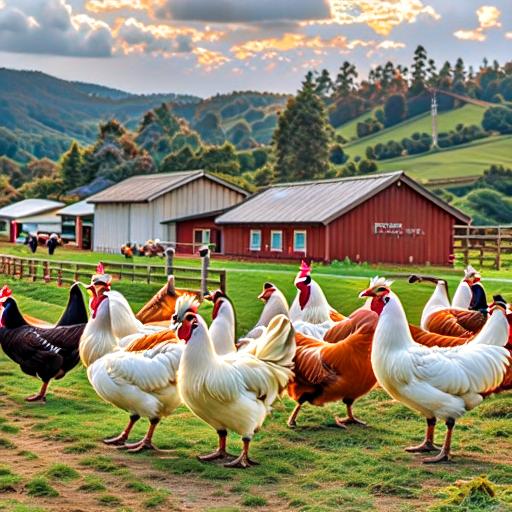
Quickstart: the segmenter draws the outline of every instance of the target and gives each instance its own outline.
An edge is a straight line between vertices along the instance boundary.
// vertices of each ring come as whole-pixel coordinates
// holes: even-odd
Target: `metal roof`
[[[400,180],[409,185],[426,198],[435,203],[463,222],[468,222],[470,218],[441,200],[406,175],[401,171],[382,174],[373,174],[368,176],[290,183],[275,185],[253,196],[217,218],[215,223],[222,224],[288,223],[317,223],[326,225],[391,185]]]
[[[87,199],[88,203],[140,203],[149,202],[171,191],[199,178],[204,177],[236,191],[246,196],[249,194],[246,191],[214,175],[207,173],[201,169],[194,171],[189,171],[135,176],[127,179]]]
[[[90,216],[94,215],[94,211],[95,209],[94,204],[91,204],[84,200],[83,201],[77,202],[69,205],[62,209],[57,212],[57,215],[73,216],[75,217]]]
[[[14,219],[15,220],[26,217],[36,215],[63,207],[65,203],[43,199],[26,199],[21,201],[20,201],[4,207],[0,209],[0,218]]]
[[[232,207],[230,206],[225,208],[209,211],[207,211],[195,214],[186,215],[184,216],[171,218],[160,222],[162,224],[166,224],[191,220],[207,218],[211,217],[215,217],[223,213],[228,209]]]

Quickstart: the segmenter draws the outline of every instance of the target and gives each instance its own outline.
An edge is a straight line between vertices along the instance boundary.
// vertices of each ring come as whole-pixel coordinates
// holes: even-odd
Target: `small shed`
[[[121,246],[127,242],[143,244],[151,238],[176,244],[179,251],[183,245],[177,237],[177,220],[186,217],[199,215],[215,211],[222,211],[241,202],[249,194],[245,190],[213,174],[201,170],[135,176],[127,179],[91,197],[87,201],[95,205],[93,249],[102,252],[118,252]]]
[[[0,237],[7,240],[14,242],[22,232],[28,233],[30,232],[45,233],[49,234],[54,233],[61,234],[61,220],[56,212],[65,205],[60,202],[43,199],[26,199],[6,206],[0,209]]]
[[[349,259],[356,262],[448,265],[453,251],[453,228],[455,224],[468,224],[471,218],[442,200],[400,171],[391,173],[317,181],[279,184],[257,194],[217,218],[216,222],[222,229],[224,254],[241,257],[293,259],[303,257],[324,261]]]
[[[79,202],[69,205],[57,212],[61,219],[62,226],[61,233],[62,240],[66,243],[71,243],[77,246],[78,248],[87,250],[92,249],[93,230],[94,222],[94,204],[88,203],[84,200]]]

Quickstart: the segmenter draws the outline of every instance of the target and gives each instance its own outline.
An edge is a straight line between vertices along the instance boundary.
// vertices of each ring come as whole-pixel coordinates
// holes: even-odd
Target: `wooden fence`
[[[170,274],[174,275],[176,288],[188,291],[202,295],[211,289],[220,289],[226,292],[226,270],[209,268],[209,253],[202,256],[202,262],[201,267],[191,267],[174,265],[173,255],[167,258],[165,265],[159,264],[139,264],[102,261],[106,273],[110,274],[114,280],[119,280],[160,284],[164,284]],[[65,284],[71,284],[77,281],[89,282],[92,275],[96,273],[96,264],[82,262],[41,259],[0,254],[0,274],[20,279],[29,279],[33,281],[56,282],[59,287]]]
[[[454,247],[455,253],[462,254],[465,265],[472,263],[477,263],[481,269],[486,266],[499,270],[502,266],[507,255],[512,255],[512,226],[476,226],[456,225],[454,228]]]

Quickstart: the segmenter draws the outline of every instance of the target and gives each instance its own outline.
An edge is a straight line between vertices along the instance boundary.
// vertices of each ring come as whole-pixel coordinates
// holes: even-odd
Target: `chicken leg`
[[[231,462],[224,464],[225,467],[230,468],[236,468],[245,469],[251,466],[260,464],[254,461],[249,458],[249,447],[251,439],[247,438],[243,438],[243,448],[242,452],[239,457]]]
[[[455,425],[455,420],[452,418],[448,418],[445,423],[447,428],[447,430],[445,438],[444,443],[439,454],[433,457],[423,459],[423,463],[428,464],[438,463],[443,462],[449,462],[450,460],[451,441],[452,437],[453,429]]]
[[[125,444],[119,448],[123,448],[132,453],[141,452],[147,450],[156,450],[157,448],[153,445],[152,440],[156,427],[160,421],[160,418],[154,418],[150,420],[150,425],[148,430],[146,434],[142,440],[138,442],[129,444]]]
[[[336,425],[342,428],[346,428],[348,425],[353,424],[357,425],[366,426],[367,424],[358,418],[354,417],[352,410],[352,405],[354,400],[350,398],[344,398],[342,402],[346,405],[347,411],[347,418],[341,418],[335,417],[335,421]]]
[[[434,444],[434,434],[436,422],[436,417],[432,418],[427,418],[427,428],[424,440],[421,444],[405,448],[405,451],[412,453],[421,453],[435,451],[439,450],[441,448]]]
[[[135,414],[130,416],[129,422],[127,426],[122,433],[115,437],[111,438],[107,438],[102,441],[106,444],[109,445],[123,446],[128,438],[131,431],[136,422],[140,419],[140,416]]]
[[[26,401],[31,402],[41,401],[42,402],[46,402],[46,394],[49,383],[50,382],[43,382],[39,392],[35,394],[25,398]]]
[[[230,457],[234,457],[233,455],[229,454],[226,450],[227,430],[218,430],[217,433],[219,437],[219,445],[217,450],[209,454],[196,457],[203,462],[207,462],[220,459],[224,459]]]
[[[294,428],[297,426],[296,419],[302,407],[303,403],[299,401],[295,407],[289,418],[287,422],[288,427],[290,428]]]

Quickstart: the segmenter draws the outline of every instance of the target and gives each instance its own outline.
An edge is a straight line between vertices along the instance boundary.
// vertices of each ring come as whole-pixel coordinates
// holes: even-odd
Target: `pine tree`
[[[349,62],[345,61],[340,68],[339,72],[336,78],[335,85],[336,92],[338,96],[347,96],[353,90],[358,74],[355,66]]]
[[[419,45],[416,49],[414,55],[414,62],[412,68],[412,81],[411,86],[409,92],[410,96],[414,96],[420,94],[424,91],[425,87],[426,71],[427,52],[423,46]]]
[[[280,182],[316,179],[324,177],[329,167],[329,145],[331,137],[331,129],[328,124],[324,103],[315,93],[313,83],[306,79],[296,97],[289,100],[285,110],[278,119],[278,125],[273,137],[274,149],[274,173],[276,180]]]
[[[63,184],[64,191],[66,192],[83,184],[82,175],[82,170],[83,160],[80,148],[77,142],[73,141],[69,149],[62,157],[60,163],[60,174]]]
[[[328,70],[327,69],[323,69],[320,75],[316,79],[316,88],[315,92],[322,97],[328,97],[333,87],[333,83]]]

